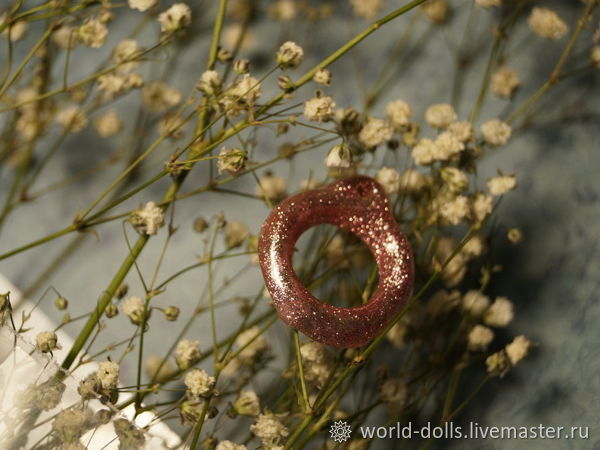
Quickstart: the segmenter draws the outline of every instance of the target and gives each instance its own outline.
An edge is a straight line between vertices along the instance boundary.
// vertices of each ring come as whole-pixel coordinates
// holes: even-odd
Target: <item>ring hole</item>
[[[297,242],[292,262],[294,270],[302,282],[315,297],[325,303],[340,307],[355,307],[364,304],[371,298],[377,287],[378,281],[378,272],[376,263],[367,246],[355,235],[332,225],[322,224],[311,228],[301,235]]]

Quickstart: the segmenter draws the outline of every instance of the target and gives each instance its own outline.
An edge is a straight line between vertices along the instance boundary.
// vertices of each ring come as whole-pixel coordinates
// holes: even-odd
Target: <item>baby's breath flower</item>
[[[180,309],[178,307],[174,306],[169,306],[163,310],[163,313],[168,321],[175,321],[177,320],[180,313]]]
[[[403,406],[406,400],[408,390],[405,382],[398,378],[388,378],[380,385],[380,390],[381,400],[387,405],[393,407],[396,411]]]
[[[422,9],[425,14],[432,22],[438,24],[443,23],[447,20],[449,10],[447,0],[430,0],[422,5]]]
[[[167,10],[159,14],[158,21],[161,27],[161,31],[164,33],[173,33],[185,28],[191,24],[191,9],[184,3],[175,3]]]
[[[269,6],[268,12],[270,16],[276,20],[287,22],[292,20],[296,17],[298,10],[295,0],[278,0]]]
[[[102,384],[96,372],[90,374],[79,383],[77,390],[78,392],[84,400],[98,398],[102,389]]]
[[[103,389],[111,389],[117,387],[118,382],[119,378],[119,366],[117,363],[110,361],[104,361],[99,364],[99,367],[96,373],[98,378],[101,383]]]
[[[502,350],[491,355],[486,359],[487,371],[490,375],[495,376],[503,377],[510,369],[510,361],[504,350]]]
[[[164,221],[164,214],[163,209],[159,207],[152,201],[145,203],[144,207],[137,210],[132,214],[131,220],[134,227],[140,232],[149,235],[155,235],[163,225]]]
[[[228,249],[232,249],[241,246],[244,242],[250,235],[250,231],[246,225],[241,222],[237,221],[227,221],[227,223],[224,230],[225,242]]]
[[[464,172],[457,168],[448,166],[441,169],[440,172],[441,178],[452,192],[461,192],[467,189],[468,185],[468,177]]]
[[[459,122],[453,122],[447,127],[447,131],[456,137],[459,141],[464,143],[468,141],[472,138],[473,133],[473,129],[472,124],[468,121],[461,121]]]
[[[370,117],[360,130],[358,138],[361,144],[368,148],[372,148],[389,141],[392,137],[394,132],[387,122],[381,119]]]
[[[525,336],[521,335],[515,338],[512,342],[505,347],[505,351],[510,361],[512,366],[516,365],[519,362],[527,355],[531,346],[531,343]]]
[[[512,302],[505,297],[497,297],[489,308],[485,312],[483,319],[487,325],[495,327],[504,327],[513,319],[514,313],[514,308]]]
[[[109,303],[109,304],[106,309],[105,312],[106,317],[110,319],[118,315],[118,307],[113,303]]]
[[[331,354],[324,345],[315,342],[309,342],[302,344],[300,351],[303,362],[304,375],[307,381],[314,382],[318,387],[322,386],[328,378],[333,368],[333,359]]]
[[[325,164],[327,168],[350,168],[352,165],[352,156],[350,150],[346,145],[342,144],[338,144],[331,148],[325,160]]]
[[[245,347],[239,354],[240,359],[245,362],[252,362],[262,355],[266,351],[269,349],[269,345],[264,335],[258,327],[254,326],[249,328],[238,335],[235,341],[239,348]]]
[[[99,117],[94,121],[94,126],[97,132],[100,137],[106,138],[114,136],[119,133],[123,129],[123,125],[117,113],[113,110],[111,110]]]
[[[214,70],[206,70],[201,76],[197,86],[200,91],[208,95],[216,95],[220,92],[222,85],[222,81],[218,73]]]
[[[277,63],[281,69],[293,69],[299,66],[302,62],[304,55],[303,48],[291,41],[287,41],[282,44],[279,49],[277,53]]]
[[[319,122],[327,121],[333,118],[334,113],[335,103],[331,96],[315,96],[304,103],[304,116],[307,120]]]
[[[245,168],[247,160],[247,151],[237,148],[233,148],[229,150],[225,147],[222,147],[217,162],[217,167],[220,174],[225,172],[231,175],[235,175]]]
[[[456,290],[449,291],[445,289],[440,289],[430,298],[426,305],[426,310],[427,314],[436,317],[444,315],[457,308],[461,302],[461,295],[460,291]]]
[[[350,0],[350,3],[353,9],[354,14],[359,17],[368,20],[372,20],[379,12],[383,6],[385,0]]]
[[[27,28],[27,22],[22,20],[14,22],[9,26],[2,31],[2,35],[9,36],[10,42],[15,42],[23,38]],[[0,15],[0,26],[10,19],[8,12],[5,12]]]
[[[93,48],[99,48],[105,43],[108,32],[106,25],[96,19],[90,18],[85,20],[84,24],[79,27],[78,34],[79,41],[85,46]]]
[[[242,391],[237,398],[233,404],[233,407],[236,413],[240,415],[246,416],[257,417],[260,413],[260,404],[259,399],[255,391]]]
[[[592,49],[590,53],[590,58],[593,63],[596,67],[596,68],[600,69],[600,45],[595,45]]]
[[[285,179],[268,172],[264,176],[259,179],[259,183],[256,187],[255,192],[257,196],[264,197],[276,202],[284,198],[286,194],[287,183]]]
[[[467,197],[462,195],[458,195],[451,200],[445,201],[441,204],[439,212],[442,219],[443,219],[451,225],[458,225],[461,221],[465,219],[469,213],[469,202]]]
[[[183,370],[187,369],[199,360],[201,356],[200,347],[199,342],[186,339],[181,339],[178,343],[176,348],[175,355],[176,362],[179,368]]]
[[[470,258],[477,257],[482,255],[485,248],[485,243],[481,235],[477,234],[469,239],[464,245],[461,251],[464,255]]]
[[[462,302],[462,306],[464,311],[469,314],[475,317],[480,317],[489,306],[490,302],[489,297],[477,290],[470,290],[464,294]]]
[[[113,52],[112,59],[119,64],[118,71],[122,73],[127,73],[134,69],[139,65],[138,61],[133,60],[133,57],[140,49],[137,42],[133,39],[126,39],[117,44]]]
[[[132,74],[128,74],[125,78],[125,83],[126,89],[129,89],[138,88],[144,85],[144,80],[141,74],[133,73]]]
[[[103,92],[110,98],[124,91],[126,86],[126,79],[119,75],[112,73],[108,73],[98,77],[98,88]]]
[[[239,59],[234,62],[233,67],[234,71],[239,75],[244,75],[249,73],[250,71],[250,63],[248,59]]]
[[[388,103],[385,109],[385,112],[390,122],[394,128],[399,129],[403,129],[409,124],[412,113],[410,106],[406,102],[402,100],[396,100]]]
[[[415,194],[421,191],[427,184],[428,180],[426,176],[416,170],[412,169],[407,169],[402,175],[400,181],[400,191],[405,192],[411,194]]]
[[[250,426],[250,431],[261,440],[263,445],[269,448],[278,443],[280,439],[288,436],[289,434],[287,427],[281,423],[275,415],[268,413],[259,415],[257,422]]]
[[[517,244],[521,242],[523,238],[521,230],[517,228],[513,228],[509,229],[507,237],[508,237],[509,241],[513,243],[513,244]]]
[[[157,2],[157,0],[128,0],[128,4],[131,9],[134,9],[142,12],[147,10],[154,6]]]
[[[502,0],[475,0],[475,3],[479,6],[486,9],[494,7],[501,7],[502,5]]]
[[[556,12],[548,8],[540,7],[534,7],[528,19],[528,25],[532,32],[543,38],[557,40],[565,36],[569,29],[566,23],[560,18]]]
[[[211,393],[214,387],[216,382],[215,378],[209,375],[205,370],[201,369],[192,369],[186,376],[184,382],[187,387],[189,391],[193,396],[200,397],[205,397]]]
[[[431,106],[426,110],[425,115],[425,120],[431,127],[440,129],[449,126],[452,122],[456,121],[457,117],[456,113],[453,107],[449,104],[443,103],[441,104],[435,104]]]
[[[486,350],[488,346],[493,339],[494,335],[493,331],[489,328],[482,325],[476,324],[471,330],[468,335],[467,348],[471,351],[479,351]]]
[[[180,139],[183,135],[183,127],[186,121],[178,113],[172,112],[173,113],[168,113],[161,118],[159,122],[159,131],[162,136],[166,136],[172,139]]]
[[[145,305],[143,300],[139,297],[135,296],[131,296],[123,301],[121,305],[122,312],[128,317],[133,324],[137,325],[141,324],[144,318],[145,310]]]
[[[61,296],[58,296],[55,300],[54,304],[58,310],[66,310],[68,307],[68,300]]]
[[[125,419],[120,418],[113,421],[114,430],[119,440],[119,449],[123,449],[138,450],[144,448],[145,440],[144,432],[138,428],[131,422]]]
[[[435,160],[446,161],[450,159],[455,155],[461,152],[465,147],[463,143],[451,132],[445,131],[437,136],[434,147],[433,156]]]
[[[498,119],[492,119],[487,121],[481,125],[481,131],[483,135],[484,141],[488,144],[494,146],[501,146],[507,143],[511,136],[512,131],[510,126],[506,123]]]
[[[77,441],[84,433],[87,429],[86,426],[89,422],[92,416],[90,409],[69,408],[59,412],[55,417],[52,423],[52,430],[60,440],[63,443],[71,443]]]
[[[408,333],[408,327],[406,321],[401,320],[393,325],[387,334],[386,337],[390,342],[396,349],[402,349],[405,347]]]
[[[78,35],[76,29],[67,25],[63,25],[52,34],[52,41],[59,47],[64,50],[71,49],[75,48],[78,42]]]
[[[399,191],[401,184],[401,178],[400,174],[396,169],[388,167],[382,167],[377,173],[375,177],[376,181],[381,184],[387,194],[395,193]]]
[[[497,96],[503,98],[510,98],[518,87],[520,86],[520,80],[517,72],[513,69],[506,67],[499,67],[493,74],[491,80],[491,91]]]
[[[181,419],[183,424],[196,424],[201,419],[203,412],[204,405],[207,400],[199,399],[193,399],[184,401],[179,408],[180,412]]]
[[[332,73],[327,69],[323,68],[323,69],[318,70],[313,77],[313,81],[320,85],[327,86],[331,84],[332,77]]]
[[[246,446],[241,444],[237,444],[231,441],[227,440],[223,440],[218,443],[215,449],[216,450],[247,450]]]
[[[80,107],[76,105],[70,105],[60,111],[56,116],[56,121],[70,132],[77,133],[81,131],[86,128],[88,124],[88,120],[86,115]]]
[[[144,104],[150,111],[157,112],[162,112],[175,106],[180,102],[182,97],[181,93],[178,89],[170,87],[166,83],[156,80],[148,83],[142,88],[142,100]]]
[[[51,352],[56,349],[60,349],[61,348],[58,343],[58,339],[56,333],[49,331],[44,331],[36,334],[36,346],[41,352],[46,353]]]
[[[66,388],[65,384],[52,377],[40,385],[33,385],[29,387],[30,391],[32,404],[31,405],[43,411],[49,411],[57,407],[61,401]]]
[[[434,160],[434,155],[437,150],[435,144],[430,138],[424,138],[419,141],[417,145],[412,148],[411,154],[412,158],[416,164],[423,165],[427,165],[431,164]]]
[[[249,75],[245,75],[227,91],[227,95],[238,101],[243,101],[252,106],[259,99],[262,94],[260,87],[260,82],[255,78]]]
[[[493,198],[490,196],[482,193],[478,193],[472,198],[471,211],[472,215],[476,223],[480,223],[491,213],[493,204],[492,206]]]
[[[515,175],[511,175],[507,176],[499,176],[492,178],[488,180],[487,185],[489,191],[491,195],[496,196],[500,196],[514,189],[517,184]]]

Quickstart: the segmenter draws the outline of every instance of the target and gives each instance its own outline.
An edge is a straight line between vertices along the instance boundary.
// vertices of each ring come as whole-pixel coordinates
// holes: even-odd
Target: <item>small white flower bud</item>
[[[475,317],[480,317],[489,306],[490,302],[489,297],[476,290],[469,290],[463,297],[462,303],[464,311]]]
[[[456,113],[453,107],[449,104],[434,104],[427,109],[425,115],[425,119],[428,124],[434,128],[445,128],[457,119]]]
[[[323,122],[332,119],[334,114],[335,103],[331,97],[327,96],[323,97],[314,97],[305,102],[304,109],[304,115],[306,119],[310,121]]]
[[[200,397],[205,397],[211,393],[215,385],[216,381],[214,377],[210,376],[205,370],[201,369],[193,369],[186,375],[184,383],[187,387],[189,391],[193,396]]]
[[[165,318],[169,321],[175,321],[177,320],[180,313],[180,309],[178,307],[174,306],[170,306],[166,308],[165,308],[163,312],[165,316]]]
[[[133,324],[138,325],[142,323],[144,319],[145,309],[145,305],[143,300],[139,297],[135,296],[131,296],[122,302],[121,308],[123,312],[130,320]]]
[[[313,77],[313,81],[320,85],[327,86],[331,85],[332,76],[331,72],[327,69],[321,69],[317,71]]]
[[[505,297],[497,297],[490,307],[484,313],[483,320],[487,325],[495,327],[503,327],[512,321],[514,314],[514,308],[512,302]]]
[[[222,81],[218,73],[214,70],[207,70],[202,74],[198,83],[197,88],[202,92],[208,95],[216,95],[220,92],[222,85]]]
[[[277,62],[279,66],[283,69],[292,69],[298,67],[301,63],[303,59],[304,55],[303,49],[295,43],[291,41],[287,41],[281,45],[277,53]]]
[[[154,202],[150,201],[143,208],[139,209],[132,214],[131,221],[135,228],[140,232],[149,235],[155,235],[163,225],[164,221],[164,214],[163,209],[157,206]]]
[[[467,348],[471,351],[477,351],[486,350],[488,346],[493,339],[494,335],[493,331],[489,328],[478,324],[479,325],[475,325],[468,335]]]
[[[331,148],[325,160],[325,164],[327,168],[350,168],[352,164],[352,156],[350,150],[346,145],[342,144],[338,144]]]
[[[36,346],[41,352],[46,353],[51,352],[56,349],[60,349],[61,348],[58,343],[58,339],[56,333],[49,331],[45,331],[37,334],[36,339]]]
[[[487,185],[489,191],[491,195],[496,196],[500,196],[516,188],[517,183],[515,174],[508,176],[500,176],[492,178],[488,180]]]
[[[534,33],[543,38],[557,40],[565,36],[568,31],[569,27],[560,17],[557,13],[550,9],[542,7],[534,7],[528,19],[528,24],[530,28]]]
[[[507,143],[511,136],[512,131],[510,126],[504,122],[498,119],[492,119],[487,121],[481,125],[481,131],[483,135],[484,141],[488,144],[494,146],[501,146]]]
[[[528,355],[528,353],[531,346],[531,343],[525,336],[521,335],[515,338],[512,342],[505,347],[505,351],[510,361],[513,366],[515,365]]]
[[[158,21],[161,27],[161,31],[165,33],[173,33],[189,26],[191,22],[191,9],[184,3],[175,3],[167,10],[159,14]]]

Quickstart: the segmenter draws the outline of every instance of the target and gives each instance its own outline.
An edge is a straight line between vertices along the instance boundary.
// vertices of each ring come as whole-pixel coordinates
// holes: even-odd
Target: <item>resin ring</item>
[[[413,256],[408,241],[391,213],[388,199],[380,185],[369,177],[358,176],[338,181],[322,188],[303,192],[288,198],[275,207],[262,226],[258,247],[260,264],[267,288],[280,318],[287,324],[318,342],[335,347],[342,348],[362,346],[380,334],[393,318],[400,312],[412,293],[414,278]],[[299,280],[292,266],[292,257],[296,241],[304,231],[318,224],[331,224],[355,234],[367,245],[374,257],[379,270],[379,284],[371,299],[365,305],[349,308],[339,307],[323,303],[314,297]]]

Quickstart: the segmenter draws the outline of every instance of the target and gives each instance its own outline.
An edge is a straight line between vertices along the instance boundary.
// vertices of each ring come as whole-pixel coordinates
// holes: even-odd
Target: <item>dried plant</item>
[[[476,178],[481,159],[510,145],[512,136],[536,119],[540,100],[550,98],[556,85],[600,68],[600,32],[594,32],[598,0],[588,0],[569,7],[577,13],[576,21],[563,19],[554,11],[526,0],[477,0],[473,2],[414,0],[399,7],[377,0],[324,3],[299,0],[192,2],[188,5],[157,0],[69,0],[15,1],[2,5],[3,65],[0,87],[2,191],[0,210],[0,229],[23,226],[16,211],[33,204],[42,212],[47,196],[87,180],[96,186],[96,198],[75,211],[69,224],[34,241],[3,250],[0,260],[11,263],[28,251],[76,235],[57,261],[39,260],[42,277],[28,290],[66,313],[63,322],[55,330],[30,329],[30,315],[12,312],[9,292],[0,296],[0,319],[16,342],[29,332],[36,336],[32,354],[46,353],[53,374],[25,392],[26,401],[3,415],[2,438],[9,448],[83,448],[90,443],[81,437],[100,424],[112,423],[120,448],[142,448],[156,423],[166,423],[181,434],[181,446],[224,450],[250,448],[368,448],[372,441],[357,438],[344,444],[330,440],[328,425],[342,418],[354,428],[376,417],[387,424],[403,421],[442,423],[453,420],[491,378],[503,376],[525,357],[533,344],[524,336],[494,338],[513,319],[513,303],[505,297],[489,298],[487,291],[498,270],[489,246],[519,244],[521,230],[502,226],[495,209],[506,194],[517,188],[518,175],[501,172],[484,183]],[[259,215],[289,194],[357,173],[371,175],[383,186],[415,252],[417,275],[415,295],[384,333],[362,349],[334,350],[308,340],[281,324],[265,290],[240,287],[245,296],[230,296],[227,291],[251,272],[258,279],[257,230],[236,219],[227,202],[239,196]],[[298,249],[294,266],[300,278],[321,300],[351,307],[368,301],[377,286],[377,267],[358,238],[330,227],[316,227]],[[420,64],[417,27],[429,33],[450,28],[457,17],[466,17],[459,44],[450,51],[456,67],[440,67],[455,74],[449,103],[416,106],[387,94],[402,78],[398,61]],[[96,253],[87,255],[90,277],[111,278],[85,313],[71,318],[68,309],[82,310],[84,299],[62,296],[63,287],[47,281],[91,232],[100,239],[109,227],[122,230],[124,261],[114,261],[114,274],[96,271]],[[361,41],[382,39],[393,36],[393,49],[361,82],[362,103],[346,104],[338,59],[353,58]],[[295,41],[257,42],[260,26],[279,25],[305,30],[339,25],[339,19],[363,29],[319,61],[319,44],[302,45],[302,32],[286,31]],[[546,82],[539,86],[510,66],[522,35],[544,41],[558,55]],[[57,182],[52,176],[52,163],[76,134],[104,142],[111,152]],[[174,212],[207,195],[221,195],[223,214],[198,215],[192,224],[184,222]],[[196,230],[204,245],[200,256],[195,240],[178,259],[196,261],[186,266],[164,263],[182,228]],[[188,283],[203,269],[208,277],[199,299],[166,297],[173,284]],[[58,370],[51,357],[61,344],[56,333],[61,328],[76,336]],[[496,117],[480,117],[491,94],[502,99],[505,110]],[[175,73],[198,69],[193,88],[176,87]],[[61,401],[67,379],[79,385],[76,405]],[[464,81],[471,70],[478,75],[477,96],[465,96]],[[129,338],[106,346],[96,339],[126,328]],[[169,340],[169,352],[155,356],[147,343]],[[149,241],[160,241],[159,258],[143,256]],[[191,334],[199,326],[210,330],[210,340],[199,342]],[[253,44],[270,56],[267,63],[253,60]],[[35,443],[29,435],[47,424],[49,430]],[[155,419],[139,427],[138,417],[150,410]],[[267,158],[261,147],[277,145],[278,153]],[[133,423],[118,414],[133,407]],[[299,171],[303,180],[297,188],[289,182]],[[96,58],[97,67],[73,67]],[[481,21],[492,26],[484,34],[476,24]],[[414,441],[416,447],[431,445],[432,441]],[[392,24],[404,20],[397,31]]]

